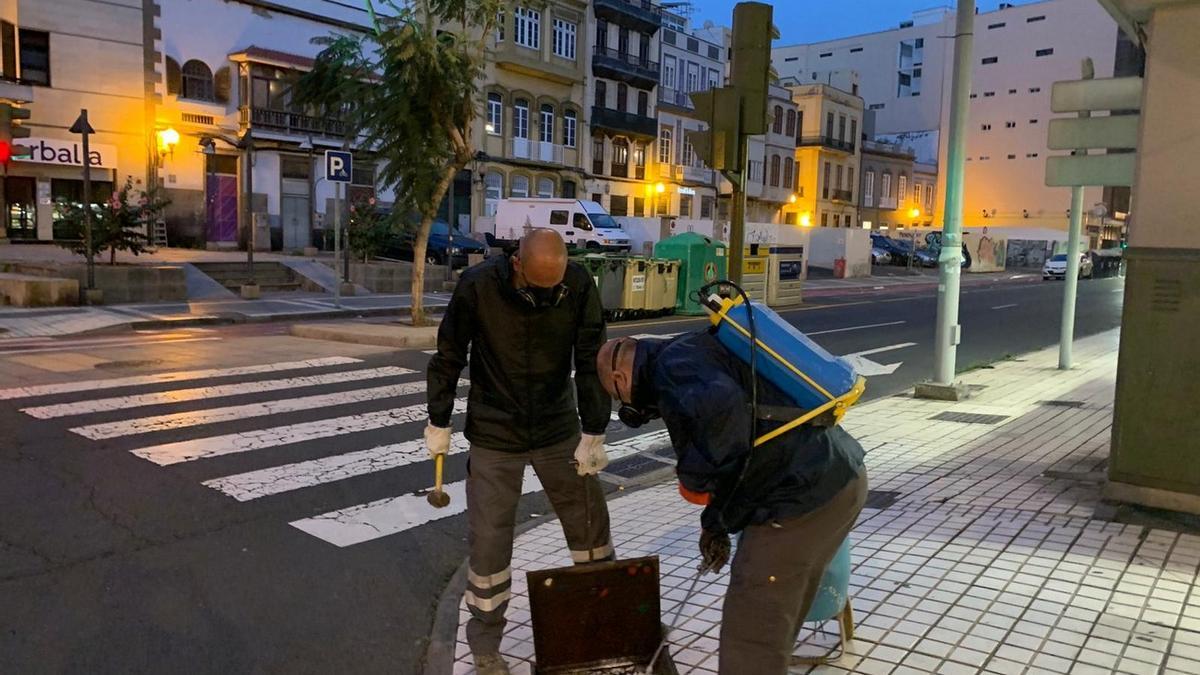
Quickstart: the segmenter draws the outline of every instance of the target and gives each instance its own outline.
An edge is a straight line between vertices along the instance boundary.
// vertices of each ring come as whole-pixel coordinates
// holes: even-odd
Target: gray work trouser
[[[807,514],[773,523],[751,526],[742,533],[731,569],[731,577],[723,608],[719,650],[719,674],[724,675],[786,675],[800,628],[815,599],[824,571],[851,530],[865,502],[868,490],[865,468],[827,503]]]
[[[505,613],[511,594],[511,566],[516,510],[522,491],[522,480],[527,466],[531,464],[562,526],[573,561],[578,564],[613,559],[608,512],[601,485],[595,476],[579,477],[573,462],[580,436],[575,436],[564,442],[527,452],[513,453],[485,449],[473,444],[469,452],[467,487],[469,561],[468,582],[464,598],[471,615],[467,625],[467,638],[473,654],[498,653],[505,626]],[[591,499],[589,528],[586,499]]]

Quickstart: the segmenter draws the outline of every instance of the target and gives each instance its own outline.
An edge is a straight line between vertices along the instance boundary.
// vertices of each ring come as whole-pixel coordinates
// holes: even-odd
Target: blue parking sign
[[[325,173],[328,181],[335,182],[350,183],[352,171],[352,153],[347,151],[325,150]]]

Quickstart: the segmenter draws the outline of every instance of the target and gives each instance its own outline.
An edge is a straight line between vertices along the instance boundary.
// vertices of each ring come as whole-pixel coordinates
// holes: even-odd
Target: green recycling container
[[[702,315],[706,312],[699,303],[695,295],[701,286],[714,280],[726,278],[727,268],[726,246],[723,242],[692,232],[686,232],[660,241],[654,247],[654,257],[674,260],[679,262],[675,307],[675,313],[686,315]]]

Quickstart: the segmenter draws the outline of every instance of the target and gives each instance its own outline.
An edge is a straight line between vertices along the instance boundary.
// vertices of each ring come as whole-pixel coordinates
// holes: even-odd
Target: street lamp
[[[168,127],[157,131],[156,136],[159,154],[159,159],[160,165],[164,156],[169,155],[173,156],[174,149],[178,144],[180,140],[180,135],[178,131],[173,128]]]
[[[800,215],[800,223],[802,227],[811,227],[811,213],[806,211]]]

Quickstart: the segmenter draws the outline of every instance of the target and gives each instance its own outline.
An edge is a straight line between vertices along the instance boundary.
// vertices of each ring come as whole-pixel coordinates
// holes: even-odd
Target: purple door
[[[237,242],[237,176],[210,173],[207,179],[207,242]]]

